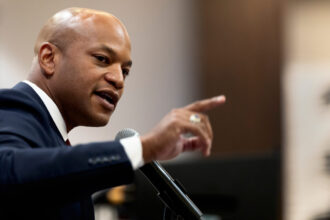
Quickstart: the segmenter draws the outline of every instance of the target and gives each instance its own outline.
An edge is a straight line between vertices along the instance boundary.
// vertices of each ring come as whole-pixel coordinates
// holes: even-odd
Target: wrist
[[[148,163],[155,159],[154,153],[153,150],[152,138],[149,137],[145,135],[140,137],[142,148],[142,156],[145,163]]]

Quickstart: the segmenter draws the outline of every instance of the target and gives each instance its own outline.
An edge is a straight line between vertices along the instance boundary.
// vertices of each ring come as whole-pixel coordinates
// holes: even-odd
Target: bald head
[[[58,12],[49,19],[43,27],[40,32],[37,38],[34,48],[34,54],[37,55],[41,46],[43,42],[49,42],[55,45],[62,50],[66,49],[68,45],[77,40],[81,39],[85,37],[92,37],[88,34],[92,34],[90,28],[95,25],[99,23],[107,23],[112,25],[122,34],[128,36],[127,31],[124,25],[116,17],[109,13],[101,11],[91,9],[83,8],[68,8]]]

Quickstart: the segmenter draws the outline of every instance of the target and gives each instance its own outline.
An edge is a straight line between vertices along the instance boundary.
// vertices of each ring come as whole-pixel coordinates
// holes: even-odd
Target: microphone
[[[146,164],[140,168],[140,170],[158,192],[158,196],[168,209],[172,211],[175,215],[183,217],[185,219],[202,219],[203,214],[188,196],[185,191],[181,183],[177,180],[173,179],[165,169],[156,161],[152,161],[151,163]],[[126,138],[134,136],[139,136],[138,132],[133,129],[125,128],[117,133],[115,140],[119,140],[123,138]]]

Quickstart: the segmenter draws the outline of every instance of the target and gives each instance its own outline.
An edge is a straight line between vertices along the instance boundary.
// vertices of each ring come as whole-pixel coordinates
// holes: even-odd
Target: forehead
[[[130,47],[130,40],[127,32],[124,26],[115,19],[98,18],[100,19],[95,19],[95,20],[91,26],[91,28],[94,32],[93,36],[88,36],[90,37],[94,37],[96,41],[97,40],[106,42],[107,41],[113,41],[120,45],[131,48]]]
[[[83,43],[85,48],[104,48],[104,45],[110,48],[116,52],[126,53],[130,53],[131,49],[130,39],[126,30],[119,20],[112,16],[108,15],[93,15],[95,16],[90,16],[84,19],[79,25],[75,27],[75,33],[80,36],[77,38]]]

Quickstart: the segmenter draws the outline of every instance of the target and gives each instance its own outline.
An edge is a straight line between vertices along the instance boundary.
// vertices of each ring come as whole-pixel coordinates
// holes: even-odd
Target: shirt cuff
[[[136,170],[140,168],[140,167],[144,165],[143,157],[142,152],[142,146],[140,138],[136,136],[131,137],[125,138],[119,140],[123,147],[128,157],[131,162],[133,169]]]

